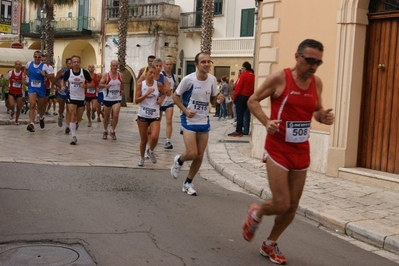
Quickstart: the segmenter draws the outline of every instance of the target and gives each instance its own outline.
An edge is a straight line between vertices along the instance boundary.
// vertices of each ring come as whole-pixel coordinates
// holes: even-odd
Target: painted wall
[[[256,87],[258,87],[271,72],[295,65],[294,54],[299,43],[306,38],[311,38],[321,41],[324,45],[323,64],[316,73],[323,81],[323,89],[322,100],[324,108],[333,108],[337,119],[332,127],[325,126],[313,121],[311,137],[310,138],[312,163],[310,169],[338,177],[339,167],[355,167],[356,164],[360,102],[362,86],[365,38],[367,23],[367,11],[369,0],[333,0],[329,1],[309,0],[288,1],[274,0],[264,0],[259,9],[260,13],[256,54]],[[259,158],[262,156],[265,133],[265,127],[254,118],[252,132],[252,155]],[[269,101],[265,99],[262,103],[263,110],[269,115]]]

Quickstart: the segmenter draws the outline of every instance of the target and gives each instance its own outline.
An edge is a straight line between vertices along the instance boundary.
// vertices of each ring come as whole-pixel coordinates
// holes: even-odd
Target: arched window
[[[371,0],[369,6],[369,13],[375,13],[384,12],[395,11],[399,10],[399,0]]]

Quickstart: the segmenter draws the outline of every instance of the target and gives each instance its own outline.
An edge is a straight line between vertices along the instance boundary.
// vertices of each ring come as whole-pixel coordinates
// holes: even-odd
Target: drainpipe
[[[254,50],[253,57],[253,61],[252,65],[254,69],[255,68],[256,56],[257,41],[258,23],[258,15],[259,13],[258,8],[260,4],[263,0],[255,0],[255,8],[254,17],[255,21],[254,30]]]
[[[102,74],[105,70],[105,64],[104,60],[105,56],[104,57],[105,49],[105,19],[106,5],[106,1],[104,0],[102,0],[102,7],[101,22],[102,20],[101,27],[101,49],[100,47],[101,55],[101,72]]]

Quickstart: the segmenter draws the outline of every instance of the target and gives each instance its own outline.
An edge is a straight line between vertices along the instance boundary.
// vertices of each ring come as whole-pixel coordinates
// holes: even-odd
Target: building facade
[[[236,80],[243,62],[247,61],[253,64],[254,45],[255,35],[254,19],[255,5],[255,1],[223,0],[214,0],[214,19],[213,23],[214,30],[212,38],[212,50],[211,50],[213,65],[212,73],[218,78],[224,75]],[[201,16],[202,0],[175,0],[176,5],[180,6],[179,47],[179,58],[178,62],[179,70],[179,74],[183,76],[195,71],[194,62],[195,55],[200,52],[201,32]]]
[[[334,126],[327,127],[314,122],[310,139],[311,145],[312,170],[334,176],[339,176],[359,180],[372,176],[374,184],[380,179],[390,180],[392,186],[396,186],[399,172],[397,151],[399,143],[398,139],[397,114],[399,108],[396,81],[398,31],[399,4],[395,1],[365,0],[343,0],[321,1],[317,0],[297,1],[264,0],[259,2],[259,16],[256,63],[257,87],[274,71],[295,65],[294,54],[300,41],[309,38],[321,41],[325,47],[323,60],[324,64],[318,69],[317,74],[323,80],[323,91],[322,100],[325,108],[333,108],[336,118]],[[264,127],[255,120],[253,124],[252,149],[252,156],[260,157],[266,133]],[[270,109],[270,103],[264,100],[263,107],[267,113]]]

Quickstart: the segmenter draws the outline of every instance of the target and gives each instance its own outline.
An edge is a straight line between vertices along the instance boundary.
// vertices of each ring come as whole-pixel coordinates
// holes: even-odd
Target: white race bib
[[[32,80],[31,82],[31,86],[35,88],[41,88],[41,81],[37,80]]]
[[[12,86],[16,88],[21,88],[21,83],[19,82],[14,81]]]
[[[310,121],[287,121],[286,124],[286,135],[285,140],[286,142],[295,143],[302,143],[308,140],[310,132]]]

